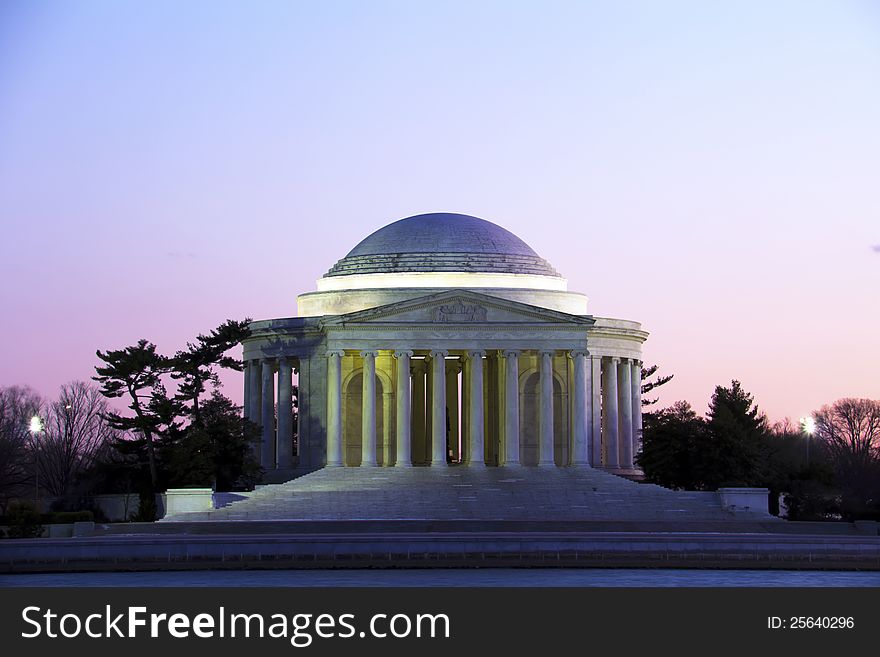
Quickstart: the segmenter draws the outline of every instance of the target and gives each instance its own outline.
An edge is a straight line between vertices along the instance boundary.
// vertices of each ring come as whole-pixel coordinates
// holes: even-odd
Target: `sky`
[[[683,398],[703,413],[715,386],[739,379],[772,421],[803,416],[843,396],[880,398],[880,7],[870,0],[699,2],[337,2],[147,2],[4,0],[0,13],[0,385],[28,384],[50,398],[64,382],[92,377],[96,350],[122,348],[144,337],[169,354],[226,319],[293,317],[297,298],[365,236],[396,219],[425,212],[461,212],[494,221],[522,238],[569,280],[569,289],[588,294],[593,315],[639,320],[650,334],[643,358],[676,378],[660,390],[661,406]],[[240,401],[240,375],[226,376],[226,393]]]

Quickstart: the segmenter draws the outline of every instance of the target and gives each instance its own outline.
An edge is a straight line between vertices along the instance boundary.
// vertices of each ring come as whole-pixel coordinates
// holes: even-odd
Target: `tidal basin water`
[[[822,571],[639,569],[409,569],[405,570],[354,570],[172,571],[168,572],[0,574],[0,587],[26,586],[41,587],[291,587],[880,587],[880,572]]]

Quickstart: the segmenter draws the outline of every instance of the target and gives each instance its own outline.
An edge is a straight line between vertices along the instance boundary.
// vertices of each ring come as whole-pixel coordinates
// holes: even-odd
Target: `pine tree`
[[[117,441],[115,446],[124,463],[131,460],[149,465],[150,487],[154,493],[170,482],[176,485],[210,482],[215,479],[229,480],[234,470],[235,477],[254,478],[253,467],[240,443],[252,440],[253,424],[243,427],[239,409],[216,391],[219,385],[218,368],[225,368],[242,371],[242,361],[226,353],[249,335],[249,318],[242,321],[228,320],[205,336],[201,335],[171,359],[156,352],[156,346],[144,339],[126,349],[96,353],[105,365],[97,367],[94,379],[102,385],[101,393],[108,398],[128,397],[132,416],[124,416],[114,412],[107,413],[106,418],[112,427],[131,434],[132,439]],[[170,396],[164,384],[168,376],[178,382],[176,394]],[[214,396],[206,402],[201,401],[209,383],[214,389]],[[223,472],[218,472],[217,458],[229,461]],[[214,428],[209,427],[205,407],[209,407]],[[228,419],[234,415],[238,427],[232,429]],[[238,447],[218,449],[219,444],[234,444]],[[218,423],[226,428],[217,429]]]
[[[97,351],[97,356],[106,366],[96,366],[97,375],[93,379],[102,385],[101,392],[107,398],[119,398],[127,395],[133,416],[128,418],[114,411],[106,413],[105,418],[112,427],[121,431],[133,433],[135,437],[130,446],[145,451],[149,467],[150,482],[154,492],[159,490],[159,470],[157,462],[157,442],[164,435],[171,437],[179,427],[177,419],[179,405],[167,395],[161,377],[171,369],[169,359],[157,353],[155,345],[142,338],[136,345],[127,347],[121,350]]]
[[[192,425],[202,426],[200,400],[209,381],[215,388],[219,383],[216,367],[242,371],[243,367],[242,361],[226,354],[229,350],[241,343],[250,333],[248,326],[251,320],[247,318],[241,321],[228,320],[206,335],[199,335],[194,343],[187,343],[187,349],[176,353],[170,363],[172,378],[179,381],[176,398],[183,403],[188,403]]]
[[[215,390],[209,399],[203,403],[201,411],[201,424],[189,428],[184,438],[174,446],[173,453],[169,455],[169,474],[173,485],[189,485],[214,486],[216,490],[230,490],[236,488],[251,488],[260,476],[260,467],[254,456],[254,445],[260,438],[258,426],[241,417],[241,407],[237,406],[229,399]]]
[[[703,483],[699,478],[701,470],[700,464],[701,454],[700,447],[707,443],[707,422],[695,413],[690,405],[684,401],[680,401],[667,408],[644,415],[643,447],[637,458],[638,464],[643,470],[648,481],[670,488],[694,490],[704,488]]]
[[[759,485],[767,478],[766,466],[768,461],[767,447],[768,425],[765,415],[758,409],[751,394],[745,391],[739,381],[733,380],[730,387],[717,386],[710,402],[708,416],[709,438],[713,447],[707,450],[703,478],[711,488],[727,484],[748,486]]]
[[[656,404],[660,398],[647,399],[643,396],[657,388],[667,383],[673,379],[674,374],[666,375],[658,375],[653,381],[649,379],[658,371],[659,366],[655,364],[650,366],[641,368],[641,382],[642,406],[650,406]]]

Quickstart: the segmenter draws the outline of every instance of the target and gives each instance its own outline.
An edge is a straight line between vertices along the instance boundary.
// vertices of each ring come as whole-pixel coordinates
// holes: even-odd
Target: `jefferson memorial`
[[[632,472],[641,434],[641,347],[647,336],[638,322],[592,316],[586,295],[568,290],[566,279],[521,239],[490,221],[462,214],[434,213],[403,218],[368,235],[318,281],[316,290],[297,296],[297,317],[252,322],[252,334],[244,343],[244,405],[246,417],[261,426],[260,460],[268,481],[282,481],[324,468],[543,468],[592,467],[619,473]]]

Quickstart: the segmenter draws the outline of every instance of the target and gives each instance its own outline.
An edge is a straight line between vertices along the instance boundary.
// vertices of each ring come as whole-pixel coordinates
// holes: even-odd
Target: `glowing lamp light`
[[[35,434],[41,432],[43,429],[43,424],[41,418],[38,416],[34,416],[30,419],[29,428],[30,432]]]
[[[816,423],[813,417],[809,415],[809,417],[800,418],[800,424],[802,429],[806,434],[811,435],[815,434],[816,427]]]

